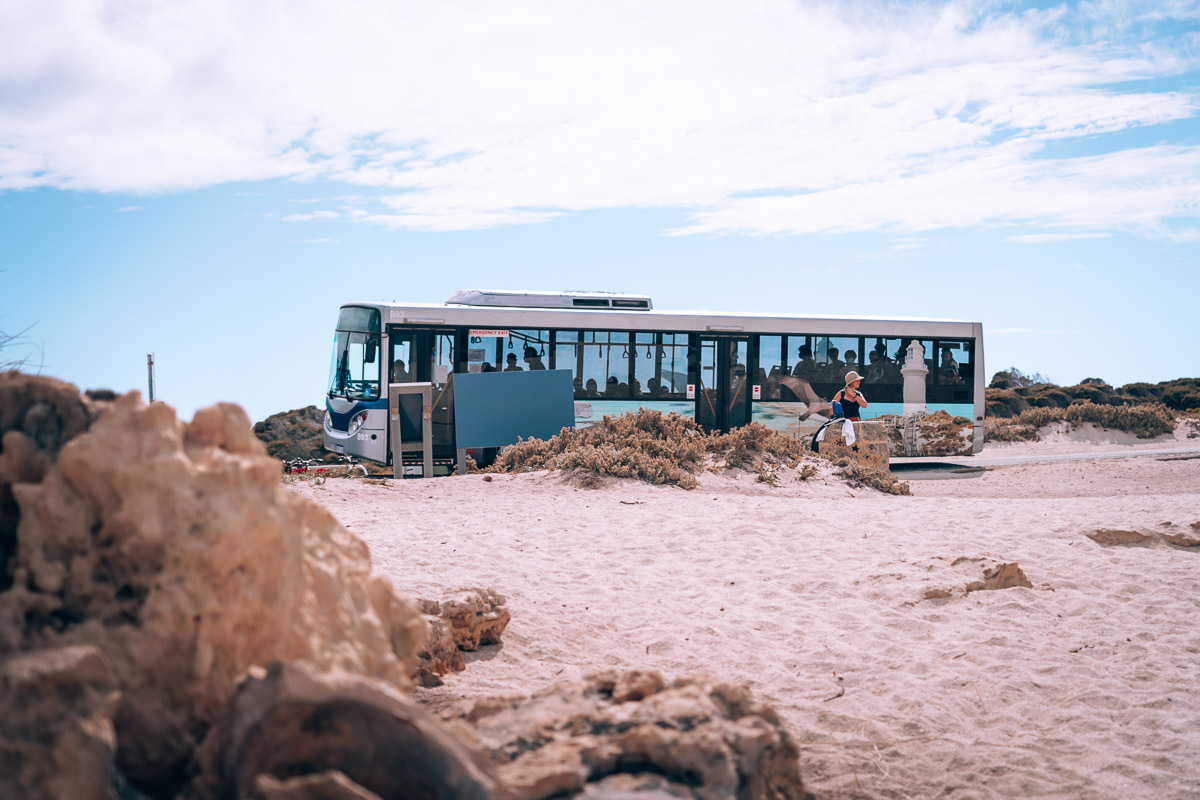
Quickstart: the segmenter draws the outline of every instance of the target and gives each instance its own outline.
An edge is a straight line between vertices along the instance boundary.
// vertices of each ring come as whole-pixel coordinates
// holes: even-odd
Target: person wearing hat
[[[867,401],[863,395],[857,391],[863,378],[853,370],[846,373],[845,378],[845,387],[834,396],[834,400],[840,402],[844,418],[853,421],[859,421],[861,409],[867,407]]]

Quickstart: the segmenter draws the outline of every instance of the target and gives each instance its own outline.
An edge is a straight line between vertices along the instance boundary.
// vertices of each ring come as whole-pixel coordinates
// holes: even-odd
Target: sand
[[[469,655],[467,669],[416,695],[433,708],[467,697],[529,692],[606,667],[654,668],[669,677],[701,672],[744,683],[778,710],[801,744],[803,775],[819,798],[1200,798],[1200,548],[1178,548],[1155,536],[1143,545],[1101,545],[1085,535],[1102,527],[1200,535],[1200,443],[1181,433],[1171,442],[1185,454],[993,467],[955,480],[913,480],[911,498],[849,488],[826,476],[800,481],[791,473],[777,489],[754,481],[753,475],[705,474],[694,492],[618,479],[589,490],[553,472],[379,484],[347,479],[297,484],[295,490],[324,504],[371,546],[375,568],[413,596],[433,597],[462,586],[490,586],[506,595],[513,619],[501,644]],[[964,593],[988,565],[1017,561],[1034,587]],[[1078,452],[1084,455],[1130,444],[1055,441],[988,448],[983,455]]]

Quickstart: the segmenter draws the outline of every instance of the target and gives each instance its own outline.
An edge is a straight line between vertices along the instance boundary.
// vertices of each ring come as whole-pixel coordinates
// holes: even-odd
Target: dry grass
[[[706,434],[692,418],[643,408],[637,413],[616,417],[606,416],[598,424],[582,429],[565,429],[549,440],[529,439],[504,448],[495,462],[483,472],[508,473],[542,470],[561,470],[623,478],[634,478],[658,485],[674,485],[691,490],[697,485],[695,474],[712,461],[727,468],[754,470],[758,480],[772,486],[779,486],[779,469],[800,467],[803,460],[815,458],[804,440],[752,423],[725,434]],[[805,480],[817,472],[816,467],[801,467],[801,479]]]
[[[833,461],[834,466],[838,468],[837,474],[845,479],[850,486],[861,488],[871,488],[889,494],[906,496],[911,494],[909,482],[898,480],[890,471],[866,465],[848,458],[843,457]]]
[[[1133,433],[1140,438],[1148,438],[1173,432],[1175,425],[1175,414],[1162,403],[1144,403],[1136,405],[1103,405],[1085,401],[1076,401],[1066,407],[1041,407],[1027,408],[1014,417],[997,419],[990,418],[986,421],[985,440],[994,442],[1037,441],[1039,429],[1056,422],[1066,421],[1074,426],[1087,422],[1094,423],[1102,428]]]

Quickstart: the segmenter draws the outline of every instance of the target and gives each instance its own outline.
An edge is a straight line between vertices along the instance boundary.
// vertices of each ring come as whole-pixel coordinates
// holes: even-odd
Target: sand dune
[[[608,666],[654,668],[670,677],[701,672],[746,684],[778,709],[802,745],[802,770],[812,790],[821,798],[1194,798],[1200,795],[1200,625],[1200,548],[1171,545],[1156,532],[1200,538],[1200,458],[1143,458],[999,467],[969,479],[913,482],[913,497],[885,496],[820,477],[801,482],[790,473],[778,489],[754,482],[753,476],[705,474],[694,492],[621,480],[587,490],[556,474],[455,478],[374,485],[350,479],[298,484],[295,490],[324,504],[371,546],[375,567],[412,595],[434,596],[460,586],[490,586],[506,595],[513,618],[502,645],[469,654],[467,669],[417,696],[435,709],[464,697],[528,692]],[[1033,587],[966,592],[988,566],[1017,562]],[[1150,539],[1135,545],[1101,545],[1086,536],[1099,528],[1150,531]],[[1068,442],[1042,443],[1060,453]]]

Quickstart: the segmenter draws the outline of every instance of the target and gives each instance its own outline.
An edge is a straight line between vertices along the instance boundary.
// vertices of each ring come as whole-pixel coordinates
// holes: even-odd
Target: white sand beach
[[[433,598],[462,586],[490,587],[505,595],[513,618],[501,644],[468,655],[467,669],[416,695],[434,709],[465,697],[528,693],[605,667],[654,668],[670,678],[699,672],[746,684],[778,710],[801,745],[803,777],[818,798],[1200,798],[1200,548],[1172,545],[1163,535],[1200,538],[1200,442],[1181,430],[1169,444],[1190,451],[1182,454],[1000,466],[953,480],[912,480],[912,497],[884,495],[821,476],[802,481],[788,472],[779,488],[754,482],[754,474],[704,474],[693,492],[617,479],[591,490],[555,472],[374,483],[343,479],[297,483],[295,490],[323,504],[371,546],[374,567],[410,595]],[[1044,443],[989,446],[984,456],[1139,451],[1122,442],[1078,442],[1065,435]],[[989,565],[1017,562],[1034,587],[965,592]],[[1086,537],[1099,529],[1142,531],[1150,537],[1140,544],[1105,545]]]

